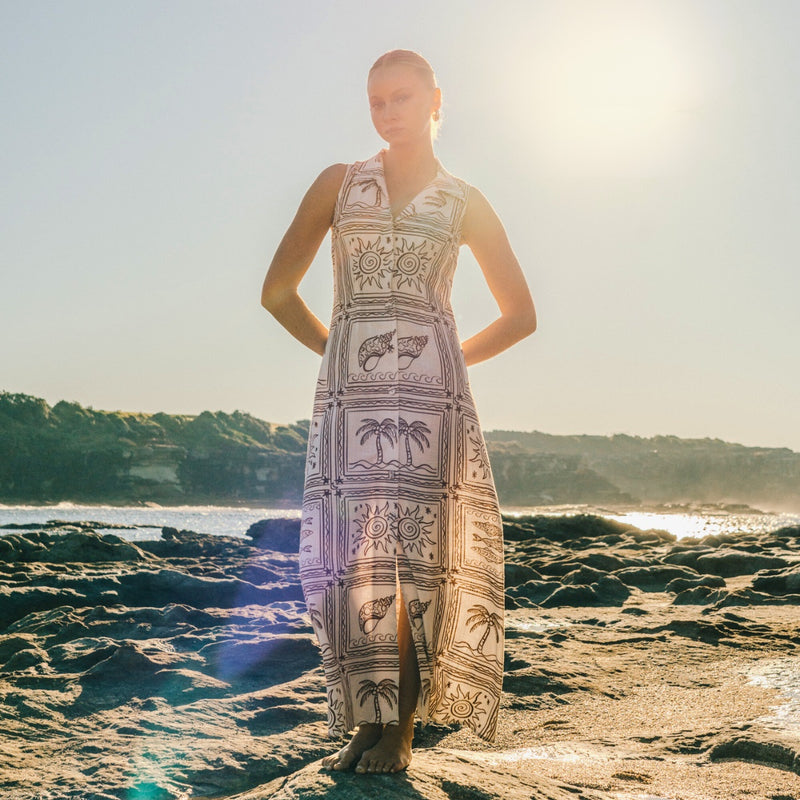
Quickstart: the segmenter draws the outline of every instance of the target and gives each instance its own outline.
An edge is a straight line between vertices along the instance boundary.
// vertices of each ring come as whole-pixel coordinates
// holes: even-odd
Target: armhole
[[[473,187],[468,183],[462,180],[462,184],[464,188],[464,197],[462,210],[457,225],[457,246],[460,248],[465,242],[463,231],[464,223],[471,194]]]
[[[331,224],[331,228],[335,228],[338,223],[346,194],[353,175],[359,162],[347,165],[341,185],[338,192]]]

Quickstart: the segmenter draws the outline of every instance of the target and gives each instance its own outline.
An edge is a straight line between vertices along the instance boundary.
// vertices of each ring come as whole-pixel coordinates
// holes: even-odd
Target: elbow
[[[285,303],[291,292],[288,288],[277,285],[269,281],[265,281],[262,288],[260,302],[262,307],[271,313],[273,313]]]
[[[536,331],[538,326],[538,322],[537,317],[535,311],[533,311],[528,319],[528,325],[526,331],[526,335],[531,335]]]
[[[522,339],[534,333],[537,329],[538,324],[536,312],[532,303],[519,318],[519,329]]]

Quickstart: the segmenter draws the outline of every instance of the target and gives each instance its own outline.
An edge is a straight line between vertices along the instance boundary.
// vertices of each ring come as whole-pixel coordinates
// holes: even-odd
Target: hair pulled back
[[[368,78],[378,68],[395,65],[403,65],[411,67],[418,71],[432,90],[437,87],[436,78],[431,64],[420,54],[414,51],[402,49],[396,49],[387,52],[380,56],[374,63],[370,69]]]
[[[437,89],[437,80],[431,64],[418,52],[405,49],[394,49],[383,54],[375,61],[368,73],[368,79],[379,68],[398,65],[413,68],[423,79],[427,86],[431,89]],[[441,122],[441,109],[431,122],[432,136],[436,138]]]

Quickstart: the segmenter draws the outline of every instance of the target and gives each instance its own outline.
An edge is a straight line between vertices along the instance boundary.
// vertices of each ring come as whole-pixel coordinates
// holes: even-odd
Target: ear
[[[436,111],[440,110],[441,106],[441,90],[438,86],[434,89],[433,104],[432,111]]]

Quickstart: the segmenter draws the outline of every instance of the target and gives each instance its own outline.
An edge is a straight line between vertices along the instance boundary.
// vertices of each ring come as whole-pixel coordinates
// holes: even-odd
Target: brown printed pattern
[[[340,737],[362,722],[398,722],[399,667],[397,645],[398,585],[405,601],[420,669],[421,687],[416,710],[423,722],[463,723],[487,740],[494,739],[501,690],[503,654],[503,555],[502,526],[492,472],[470,388],[450,299],[469,187],[439,166],[437,175],[396,217],[391,214],[381,154],[349,166],[338,196],[332,228],[334,304],[329,337],[317,380],[307,454],[300,547],[300,574],[310,618],[320,643],[328,690],[329,734]]]

